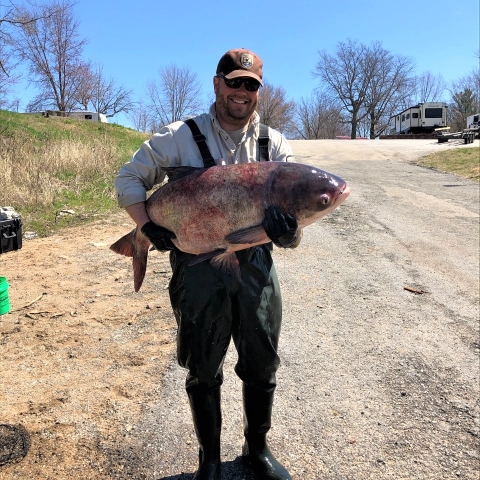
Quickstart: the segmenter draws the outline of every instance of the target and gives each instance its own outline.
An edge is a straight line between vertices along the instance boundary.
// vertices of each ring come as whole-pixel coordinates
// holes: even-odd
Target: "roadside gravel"
[[[461,479],[478,480],[480,468],[479,379],[479,184],[455,176],[419,167],[412,163],[416,158],[439,149],[479,148],[479,141],[465,147],[457,143],[439,144],[431,140],[353,141],[321,141],[291,142],[298,161],[318,166],[346,178],[352,189],[351,197],[330,216],[305,230],[301,246],[295,250],[275,251],[275,262],[283,290],[284,320],[280,348],[281,360],[270,445],[281,461],[290,469],[293,478],[306,480]],[[172,353],[171,363],[158,388],[158,397],[116,452],[129,464],[119,479],[191,480],[197,465],[197,447],[184,388],[185,372],[178,366]],[[242,440],[241,385],[234,373],[235,351],[231,346],[224,366],[226,380],[222,390],[224,421],[222,436],[223,480],[249,479],[240,459]]]

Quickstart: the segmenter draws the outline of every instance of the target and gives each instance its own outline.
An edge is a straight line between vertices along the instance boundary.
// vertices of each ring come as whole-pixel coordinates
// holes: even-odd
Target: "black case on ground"
[[[0,254],[20,249],[22,248],[22,223],[21,218],[13,218],[15,219],[0,220]]]

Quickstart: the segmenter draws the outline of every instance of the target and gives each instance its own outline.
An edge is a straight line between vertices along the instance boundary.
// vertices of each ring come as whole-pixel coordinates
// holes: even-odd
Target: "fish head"
[[[338,207],[350,195],[350,189],[345,180],[333,174],[317,169],[312,169],[312,175],[317,178],[313,181],[314,187],[311,193],[312,197],[311,201],[315,212],[321,212],[323,217]]]
[[[291,163],[290,166],[284,164],[275,171],[275,179],[272,183],[273,191],[270,197],[270,203],[279,205],[287,212],[295,215],[301,224],[307,225],[320,218],[324,217],[338,207],[350,195],[350,188],[344,180],[338,176],[312,166]]]

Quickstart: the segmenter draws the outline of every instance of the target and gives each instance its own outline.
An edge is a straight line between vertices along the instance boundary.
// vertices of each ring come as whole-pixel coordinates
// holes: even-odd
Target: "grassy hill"
[[[114,177],[119,167],[131,157],[148,135],[117,125],[56,117],[45,118],[41,116],[0,111],[0,206],[11,206],[22,215],[23,231],[35,231],[40,236],[48,235],[62,227],[84,223],[100,216],[108,214],[117,208],[113,184]]]

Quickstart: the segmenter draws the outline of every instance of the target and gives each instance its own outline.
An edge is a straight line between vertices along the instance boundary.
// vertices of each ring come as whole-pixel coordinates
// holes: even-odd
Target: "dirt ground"
[[[158,395],[164,370],[174,357],[176,326],[169,304],[167,287],[170,275],[168,256],[156,252],[149,256],[147,279],[139,293],[133,292],[133,278],[130,259],[117,255],[108,249],[111,244],[130,230],[133,222],[122,212],[107,219],[100,219],[92,224],[67,230],[48,238],[25,240],[21,250],[0,255],[0,275],[8,278],[12,312],[0,317],[0,348],[1,364],[0,389],[0,479],[87,479],[110,478],[107,472],[102,472],[107,454],[111,457],[120,439],[127,439],[139,416]],[[390,154],[371,142],[339,142],[322,143],[319,150],[324,158],[341,154],[346,147],[354,158],[378,156],[379,160],[406,152],[405,143],[399,148],[395,143],[387,144]],[[411,155],[417,157],[439,148],[425,142],[412,145]]]
[[[134,419],[155,392],[165,366],[175,353],[175,324],[168,301],[167,285],[170,269],[167,254],[149,255],[149,283],[138,293],[133,293],[131,261],[110,251],[109,246],[133,226],[123,212],[108,220],[72,229],[48,238],[24,240],[22,249],[0,255],[0,273],[8,279],[11,313],[0,317],[1,384],[0,389],[0,478],[60,479],[73,478],[102,478],[103,455],[100,446],[114,445],[114,439],[128,434]],[[23,439],[13,428],[16,424],[23,426],[27,433]],[[22,442],[31,445],[28,455],[22,460]]]

